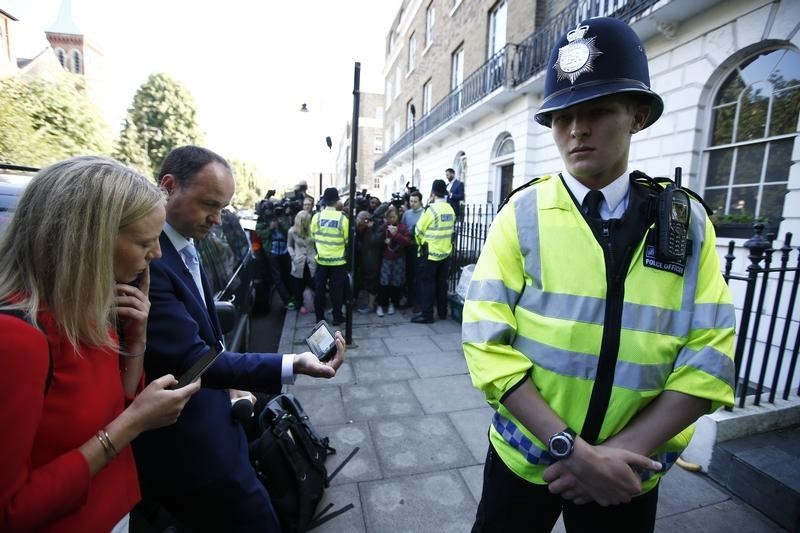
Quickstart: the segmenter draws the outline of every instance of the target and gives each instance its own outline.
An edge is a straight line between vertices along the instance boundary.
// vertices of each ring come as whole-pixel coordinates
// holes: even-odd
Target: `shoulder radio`
[[[681,168],[677,167],[675,171],[675,182],[670,184],[660,193],[658,201],[657,230],[657,253],[660,259],[673,261],[685,259],[687,252],[687,244],[691,210],[689,196],[681,187]]]

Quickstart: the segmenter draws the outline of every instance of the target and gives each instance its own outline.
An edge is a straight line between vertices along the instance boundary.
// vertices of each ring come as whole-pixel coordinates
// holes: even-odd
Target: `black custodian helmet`
[[[548,63],[543,102],[535,117],[536,122],[551,128],[551,113],[596,98],[619,93],[637,93],[649,97],[650,112],[643,127],[648,127],[659,118],[663,110],[663,101],[650,87],[648,63],[644,48],[639,38],[629,25],[618,19],[607,17],[599,17],[582,21],[572,30],[563,35],[554,45]]]

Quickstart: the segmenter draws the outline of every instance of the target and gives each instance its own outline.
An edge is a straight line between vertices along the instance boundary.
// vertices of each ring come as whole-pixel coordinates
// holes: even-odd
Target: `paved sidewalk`
[[[329,437],[337,453],[327,460],[328,472],[333,472],[355,447],[361,448],[332,481],[320,508],[332,503],[335,510],[352,502],[354,508],[315,529],[315,533],[470,532],[481,491],[483,464],[488,445],[487,432],[492,412],[479,392],[472,387],[461,347],[460,324],[448,319],[427,325],[409,323],[410,314],[400,313],[384,316],[353,314],[353,346],[348,349],[346,361],[332,380],[315,380],[301,375],[289,390],[299,398],[318,432]],[[758,533],[784,530],[703,475],[691,473],[676,467],[662,481],[656,532],[683,532]],[[306,350],[303,340],[315,322],[313,315],[301,316],[292,311],[286,315],[279,352],[288,353]],[[564,531],[560,521],[554,531]]]

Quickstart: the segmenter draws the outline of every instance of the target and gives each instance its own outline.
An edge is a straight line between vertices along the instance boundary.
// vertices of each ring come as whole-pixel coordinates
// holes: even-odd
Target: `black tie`
[[[585,197],[582,204],[582,208],[585,214],[590,218],[595,220],[599,220],[601,219],[599,207],[604,197],[602,192],[598,190],[590,190]]]

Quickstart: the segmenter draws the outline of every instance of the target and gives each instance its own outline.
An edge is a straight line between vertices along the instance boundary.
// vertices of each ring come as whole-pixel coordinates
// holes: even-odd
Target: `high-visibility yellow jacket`
[[[327,207],[323,210],[315,214],[312,219],[310,231],[317,251],[316,261],[318,265],[329,266],[345,265],[346,261],[345,251],[348,238],[349,222],[344,213],[337,210],[333,207]]]
[[[542,472],[553,462],[545,446],[500,403],[504,395],[529,376],[546,402],[568,426],[579,432],[584,425],[595,376],[607,312],[607,284],[603,250],[559,177],[550,175],[512,197],[494,220],[473,274],[463,311],[462,337],[472,380],[495,410],[489,439],[508,468],[531,482],[543,485]],[[713,227],[700,204],[692,199],[690,234],[692,249],[686,260],[684,275],[645,266],[652,256],[643,239],[636,248],[620,293],[619,346],[610,401],[596,442],[600,443],[621,431],[638,413],[663,391],[675,391],[710,400],[712,410],[733,403],[734,310],[726,283],[720,274]],[[687,445],[694,429],[690,426],[651,455],[668,468]],[[642,475],[644,492],[651,489],[663,473]]]
[[[455,214],[451,206],[445,200],[437,200],[429,205],[421,215],[415,227],[415,239],[418,246],[418,256],[423,253],[422,246],[427,243],[429,261],[441,261],[448,258],[452,250],[452,240],[455,218]]]

